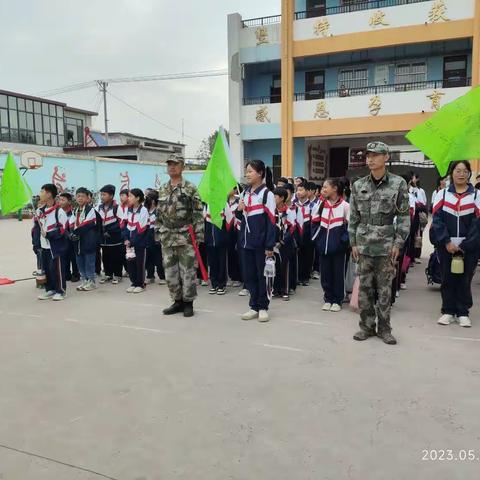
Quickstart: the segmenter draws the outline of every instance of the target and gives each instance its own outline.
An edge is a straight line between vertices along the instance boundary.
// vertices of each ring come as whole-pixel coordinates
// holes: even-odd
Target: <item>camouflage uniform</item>
[[[193,225],[197,243],[203,242],[204,233],[203,208],[196,186],[190,182],[183,180],[173,188],[170,181],[159,189],[159,195],[157,211],[157,219],[155,231],[156,240],[161,242],[163,250],[163,258],[165,273],[165,278],[173,301],[193,302],[197,294],[196,287],[196,275],[197,261],[188,230],[188,225]]]
[[[410,225],[408,186],[403,178],[387,172],[377,186],[370,174],[354,183],[350,203],[350,210],[349,233],[351,246],[358,248],[360,256],[358,267],[358,272],[360,279],[359,300],[360,318],[360,328],[370,334],[375,334],[375,321],[378,316],[378,334],[390,333],[391,287],[392,281],[396,274],[396,269],[390,256],[392,247],[395,246],[401,249],[409,233]]]

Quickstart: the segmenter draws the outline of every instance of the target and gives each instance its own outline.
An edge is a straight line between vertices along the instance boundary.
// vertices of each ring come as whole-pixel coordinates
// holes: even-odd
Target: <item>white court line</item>
[[[98,327],[110,327],[126,329],[138,331],[144,331],[152,333],[161,334],[165,334],[176,333],[173,331],[156,329],[127,325],[107,323],[109,324],[95,324],[97,323],[79,321],[78,319],[68,318],[63,321],[72,323],[76,323],[86,325]]]
[[[464,341],[476,342],[480,342],[480,338],[476,338],[460,337],[451,336],[429,335],[430,338],[445,339],[455,340]]]
[[[290,322],[297,323],[312,325],[321,326],[327,326],[329,325],[319,322],[312,321],[296,320],[290,320]]]
[[[279,345],[265,344],[255,344],[253,345],[260,346],[267,348],[277,349],[291,351],[298,352],[309,353],[309,351],[308,350],[300,349],[292,347]]]
[[[133,306],[137,306],[151,308],[153,307],[162,309],[165,308],[165,305],[154,304],[144,303],[136,303],[124,301],[117,301],[114,303],[133,305]],[[205,309],[201,309],[197,308],[194,307],[194,311],[204,313],[214,313],[214,311]]]
[[[24,313],[10,312],[0,311],[0,314],[4,314],[6,315],[23,317],[38,318],[44,318],[44,315],[40,314],[32,314]]]

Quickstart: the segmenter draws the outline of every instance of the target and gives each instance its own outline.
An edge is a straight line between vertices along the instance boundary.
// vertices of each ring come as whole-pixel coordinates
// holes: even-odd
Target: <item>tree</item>
[[[214,147],[216,138],[219,130],[215,130],[214,132],[201,142],[199,149],[197,151],[196,157],[199,159],[203,159],[207,162],[209,161],[213,152]],[[229,131],[225,130],[226,138],[229,143]]]

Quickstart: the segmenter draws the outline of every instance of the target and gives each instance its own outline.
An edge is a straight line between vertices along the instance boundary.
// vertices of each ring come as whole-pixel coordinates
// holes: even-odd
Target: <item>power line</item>
[[[179,130],[166,124],[146,113],[137,108],[109,91],[108,90],[107,94],[126,106],[147,118],[178,134],[182,134],[183,133]],[[197,142],[201,143],[201,140],[186,134],[183,135]]]

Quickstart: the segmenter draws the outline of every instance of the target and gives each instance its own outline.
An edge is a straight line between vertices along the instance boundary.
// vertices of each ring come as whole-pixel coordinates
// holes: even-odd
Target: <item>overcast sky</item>
[[[80,2],[72,0],[0,0],[1,34],[0,88],[22,93],[33,94],[72,84],[96,79],[174,73],[227,68],[227,14],[237,12],[246,18],[280,14],[280,0],[84,0]],[[111,92],[147,114],[180,131],[182,118],[185,118],[185,133],[196,140],[186,137],[187,156],[193,156],[201,140],[220,124],[228,126],[228,77],[198,79],[111,85]],[[172,141],[179,141],[181,136],[142,116],[110,97],[108,101],[110,131],[125,131]],[[98,89],[90,89],[49,97],[79,108],[94,109],[99,105]],[[103,107],[100,115],[94,121],[94,128],[103,129]]]

